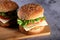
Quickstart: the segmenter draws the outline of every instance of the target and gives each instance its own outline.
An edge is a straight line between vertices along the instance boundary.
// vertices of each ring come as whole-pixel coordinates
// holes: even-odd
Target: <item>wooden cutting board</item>
[[[50,35],[50,28],[47,26],[46,26],[43,31],[39,34],[33,35],[27,35],[20,32],[18,32],[18,30],[11,29],[7,28],[4,28],[0,27],[0,40],[17,40],[27,38],[35,37],[39,36],[43,36]]]

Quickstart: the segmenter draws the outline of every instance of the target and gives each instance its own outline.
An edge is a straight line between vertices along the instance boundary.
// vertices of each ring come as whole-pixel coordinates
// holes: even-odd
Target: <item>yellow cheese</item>
[[[6,23],[10,20],[5,20],[0,18],[0,20],[2,23]]]
[[[37,26],[44,26],[48,25],[46,21],[45,20],[41,22],[40,22],[37,24],[33,24],[29,26],[26,25],[24,28],[27,32],[28,31]]]

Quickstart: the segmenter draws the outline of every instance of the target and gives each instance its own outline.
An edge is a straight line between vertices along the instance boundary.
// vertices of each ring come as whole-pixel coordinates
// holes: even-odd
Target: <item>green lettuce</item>
[[[0,12],[1,17],[2,16],[6,16],[6,15],[4,12]]]
[[[23,27],[28,24],[30,23],[34,23],[36,21],[37,23],[40,19],[45,20],[45,17],[40,17],[38,18],[29,20],[25,20],[17,19],[18,24],[22,26]]]
[[[7,14],[4,12],[0,12],[0,16],[2,16],[6,18],[8,18]]]
[[[0,16],[2,16],[6,18],[11,18],[12,19],[17,18],[17,12],[16,11],[13,11],[9,12],[0,12]]]

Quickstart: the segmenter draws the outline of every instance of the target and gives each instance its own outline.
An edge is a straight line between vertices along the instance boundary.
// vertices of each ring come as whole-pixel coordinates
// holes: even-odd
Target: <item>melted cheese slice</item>
[[[2,23],[6,23],[10,20],[5,20],[0,18],[0,20]]]
[[[41,26],[39,27],[48,25],[46,21],[44,20],[41,22],[32,24],[28,26],[27,25],[23,28],[27,31],[28,31],[37,26]]]

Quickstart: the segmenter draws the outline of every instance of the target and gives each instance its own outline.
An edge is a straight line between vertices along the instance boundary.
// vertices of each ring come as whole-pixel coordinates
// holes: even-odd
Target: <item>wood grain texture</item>
[[[40,36],[43,36],[50,35],[50,29],[47,25],[44,30],[39,34],[33,35],[28,35],[18,32],[18,30],[16,30],[5,28],[0,27],[0,40],[16,40],[28,38]]]

